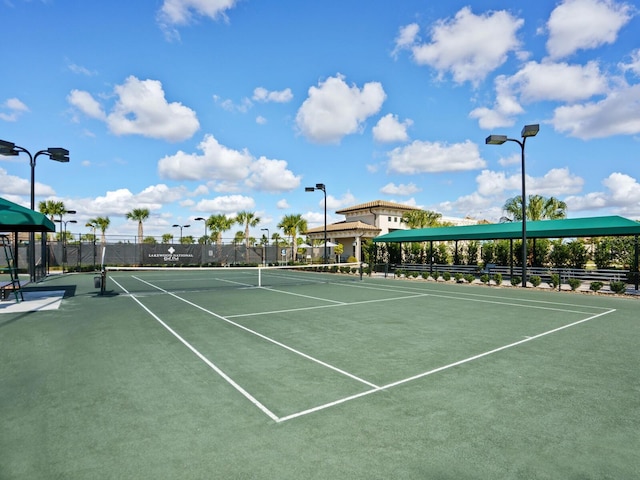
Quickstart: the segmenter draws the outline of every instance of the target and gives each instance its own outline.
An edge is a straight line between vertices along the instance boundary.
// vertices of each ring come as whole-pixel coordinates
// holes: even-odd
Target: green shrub
[[[468,283],[472,283],[475,279],[475,276],[472,274],[466,274],[465,273],[464,278]]]
[[[332,265],[330,270],[332,274],[333,273],[337,273],[339,268],[337,265]]]
[[[426,280],[429,278],[429,272],[426,272],[426,271],[422,273],[422,278]]]
[[[570,286],[572,291],[574,291],[578,288],[580,287],[581,283],[582,283],[580,279],[574,278],[570,278],[568,279],[568,283]]]
[[[457,283],[461,283],[461,282],[463,279],[464,278],[462,273],[458,272],[459,273],[455,273],[454,278]]]
[[[557,288],[560,284],[560,275],[558,274],[551,274],[551,283],[553,287],[553,288]]]
[[[359,268],[357,267],[352,267],[351,269],[351,273],[355,274],[359,273]],[[364,270],[370,270],[370,267],[368,267]],[[368,275],[368,272],[367,273]]]
[[[443,279],[446,281],[450,281],[451,277],[451,276],[450,272],[444,272],[442,275]]]
[[[352,256],[349,256],[347,259],[347,263],[356,263],[357,261],[356,257]]]
[[[604,285],[603,282],[597,281],[595,281],[590,283],[590,290],[594,292],[598,292]]]
[[[619,294],[625,293],[626,289],[626,285],[625,282],[621,281],[611,281],[609,285],[610,285],[610,288],[614,293]]]
[[[503,281],[503,277],[501,273],[496,273],[493,275],[493,279],[498,286],[501,285],[502,281]]]
[[[402,277],[403,273],[404,273],[402,269],[396,269],[394,273],[396,277]]]
[[[485,273],[481,275],[480,279],[482,283],[487,284],[489,281],[489,275]]]
[[[414,271],[410,272],[411,279],[412,278],[417,278],[419,274],[417,271]]]
[[[520,276],[512,276],[510,280],[511,285],[516,286],[521,284],[522,282],[522,280]]]
[[[541,283],[542,280],[540,276],[534,275],[530,277],[529,280],[532,284],[534,287],[538,287]]]

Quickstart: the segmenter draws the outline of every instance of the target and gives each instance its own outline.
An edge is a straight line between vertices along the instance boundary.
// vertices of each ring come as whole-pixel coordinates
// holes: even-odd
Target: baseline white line
[[[578,321],[553,329],[495,349],[440,367],[403,379],[351,396],[341,399],[306,410],[282,417],[277,422],[279,423],[296,418],[328,408],[370,394],[383,390],[387,390],[394,387],[461,365],[528,342],[586,322],[605,315],[615,312],[617,309],[611,309],[607,311],[599,313]]]
[[[371,387],[377,388],[377,385],[316,358],[304,353],[278,341],[233,321],[223,316],[209,310],[199,305],[181,297],[171,292],[165,290],[133,275],[132,277],[152,287],[162,291],[177,299],[238,328],[300,356],[318,364]]]
[[[153,312],[125,288],[114,279],[111,279],[124,291],[140,306],[186,347],[228,383],[270,418],[276,422],[280,419],[264,405],[232,379],[223,371],[201,353],[162,320]]]

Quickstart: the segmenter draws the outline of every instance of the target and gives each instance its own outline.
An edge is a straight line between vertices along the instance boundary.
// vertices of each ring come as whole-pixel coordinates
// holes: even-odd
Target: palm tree
[[[206,221],[207,227],[211,233],[211,236],[216,242],[219,248],[222,244],[222,236],[223,232],[230,230],[235,223],[235,219],[229,218],[223,214],[219,214],[217,215],[211,215]]]
[[[537,221],[538,220],[566,218],[566,214],[567,206],[565,202],[553,197],[548,198],[538,195],[530,195],[528,198],[527,211],[527,220]],[[506,214],[500,221],[522,221],[522,196],[519,195],[507,200],[502,208]]]
[[[253,212],[246,211],[242,211],[237,214],[235,221],[237,224],[244,225],[245,229],[244,231],[245,249],[245,262],[248,263],[250,242],[250,238],[249,231],[250,227],[254,227],[258,225],[261,219]]]
[[[97,217],[94,219],[92,219],[88,222],[94,223],[101,231],[101,243],[104,245],[106,242],[106,238],[105,233],[110,223],[110,221],[109,217]]]
[[[442,215],[437,212],[426,210],[413,210],[404,213],[402,216],[402,220],[410,229],[432,227],[439,226]]]
[[[148,209],[144,208],[136,208],[126,214],[127,219],[133,220],[138,222],[138,243],[143,243],[143,222],[148,219],[150,213]]]
[[[46,201],[40,201],[38,206],[39,212],[43,214],[48,215],[51,221],[54,221],[54,215],[62,216],[66,211],[63,201],[48,200]],[[62,222],[61,225],[62,228]]]
[[[296,258],[295,254],[297,247],[296,237],[298,233],[304,233],[308,228],[307,221],[303,218],[301,214],[293,214],[289,215],[285,215],[277,227],[282,229],[285,234],[292,237],[292,259],[295,263]]]

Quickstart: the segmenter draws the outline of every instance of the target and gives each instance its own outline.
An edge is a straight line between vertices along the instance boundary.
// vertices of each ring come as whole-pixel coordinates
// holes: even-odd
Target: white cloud
[[[396,185],[393,183],[389,183],[380,189],[380,192],[387,195],[394,195],[409,196],[421,191],[422,189],[418,187],[413,183]]]
[[[547,43],[547,50],[552,58],[560,58],[568,56],[581,49],[592,49],[605,44],[610,44],[614,42],[620,29],[631,19],[632,9],[629,5],[611,0],[564,0],[552,11],[547,24],[549,35]]]
[[[608,82],[606,76],[601,73],[598,63],[593,60],[584,65],[570,65],[566,63],[547,63],[529,62],[513,76],[508,79],[511,89],[520,93],[521,100],[525,103],[550,100],[554,101],[573,102],[589,98],[595,95],[605,93],[608,89]]]
[[[533,177],[526,174],[526,183],[527,195],[531,195],[535,194],[547,196],[559,196],[579,192],[582,188],[585,182],[582,178],[571,173],[568,168],[559,168],[549,170],[543,177]],[[500,196],[508,192],[521,192],[522,186],[522,178],[520,172],[509,176],[504,172],[499,172],[488,170],[484,170],[476,178],[478,189],[478,193],[483,196]]]
[[[635,75],[640,76],[640,48],[631,52],[630,57],[630,63],[620,63],[619,65],[620,69],[624,72],[630,71],[634,73]]]
[[[528,62],[514,75],[510,77],[502,75],[495,78],[496,101],[492,109],[484,107],[477,108],[470,112],[469,117],[478,119],[480,128],[491,129],[500,127],[513,126],[516,116],[524,112],[520,103],[530,103],[538,101],[552,101],[573,102],[589,98],[595,95],[605,93],[608,89],[608,80],[600,71],[597,62],[589,62],[585,65],[569,65],[565,63],[548,63]]]
[[[238,0],[165,0],[157,15],[157,20],[167,40],[179,40],[180,36],[175,27],[190,24],[195,16],[207,17],[216,20],[220,18],[227,20],[225,12],[234,7]]]
[[[312,141],[319,143],[339,143],[344,136],[362,131],[364,121],[370,116],[379,111],[386,96],[381,84],[377,82],[366,83],[360,90],[356,85],[348,86],[341,74],[319,83],[318,87],[313,86],[309,88],[308,97],[303,103],[296,116],[296,123],[302,134]]]
[[[389,158],[388,170],[395,173],[408,174],[473,170],[483,168],[486,164],[479,154],[478,147],[475,143],[468,141],[451,145],[436,142],[420,141],[416,140],[409,145],[396,148],[387,154]]]
[[[214,102],[218,104],[225,110],[231,112],[245,113],[249,111],[253,106],[253,104],[249,98],[243,98],[239,103],[235,103],[232,99],[223,99],[217,95],[213,95]]]
[[[195,209],[198,211],[204,212],[225,214],[228,216],[233,215],[238,212],[244,210],[252,210],[255,206],[255,202],[253,198],[240,195],[232,195],[230,196],[223,196],[202,200],[196,205]]]
[[[398,35],[395,40],[395,48],[391,55],[395,56],[400,50],[405,49],[411,48],[415,44],[419,30],[419,24],[413,23],[402,27],[401,27]]]
[[[555,129],[568,135],[586,140],[596,138],[601,138],[616,135],[631,135],[640,133],[640,85],[628,86],[611,93],[601,101],[582,104],[558,107],[554,112],[552,123]]]
[[[413,124],[413,120],[407,119],[402,122],[399,121],[397,115],[387,114],[379,120],[372,130],[373,132],[374,139],[379,142],[389,143],[392,142],[403,142],[408,140],[407,128]]]
[[[203,154],[189,154],[179,150],[175,155],[163,157],[158,164],[158,172],[161,177],[176,180],[212,180],[237,182],[247,177],[250,172],[250,168],[253,158],[247,150],[237,151],[221,145],[212,135],[207,134],[197,148]]]
[[[570,196],[565,199],[569,211],[585,211],[605,209],[611,209],[618,214],[632,217],[636,217],[640,216],[640,183],[634,178],[626,174],[615,172],[601,182],[608,190],[604,192],[592,192],[582,196]]]
[[[15,195],[30,195],[30,181],[24,178],[18,177],[13,175],[9,175],[5,169],[0,168],[0,196]],[[38,196],[50,196],[55,195],[55,191],[49,186],[36,181],[34,186],[35,194]]]
[[[256,123],[260,125],[263,125],[267,123],[267,119],[265,117],[261,116],[257,116],[256,119]]]
[[[285,209],[289,209],[290,207],[290,206],[286,199],[281,199],[276,203],[276,207],[281,210]]]
[[[168,103],[160,81],[152,80],[140,80],[133,76],[129,76],[123,85],[115,86],[115,92],[118,96],[118,100],[112,111],[107,118],[107,122],[111,131],[116,135],[131,134],[139,134],[147,137],[164,139],[170,141],[181,141],[189,138],[200,128],[195,112],[189,108],[177,102]]]
[[[173,24],[183,25],[189,23],[194,15],[204,16],[215,20],[221,16],[223,16],[225,11],[234,7],[238,0],[164,0],[160,13],[164,20]]]
[[[280,192],[293,190],[299,187],[301,180],[301,176],[295,176],[291,171],[287,169],[287,162],[283,160],[271,160],[261,156],[257,161],[253,162],[250,167],[250,174],[246,181],[247,186],[259,190],[270,192]]]
[[[0,107],[9,111],[7,113],[0,111],[0,119],[5,121],[12,122],[17,121],[17,120],[21,114],[29,111],[29,109],[26,104],[25,104],[17,98],[13,97],[6,100]]]
[[[294,190],[300,186],[301,177],[293,174],[287,167],[287,162],[283,160],[274,160],[263,157],[255,159],[246,148],[240,151],[229,148],[220,144],[212,135],[208,134],[196,148],[203,153],[188,153],[180,151],[173,155],[162,158],[158,163],[158,172],[161,177],[176,180],[186,180],[214,182],[213,188],[217,191],[237,191],[241,182],[250,188],[270,192],[278,192]]]
[[[73,106],[89,117],[102,120],[106,120],[106,115],[99,102],[97,102],[89,92],[73,89],[67,97],[67,101]]]
[[[178,201],[184,197],[187,192],[184,187],[169,187],[164,184],[158,184],[147,187],[139,193],[135,194],[128,189],[124,188],[112,191],[107,191],[104,196],[99,196],[94,199],[80,201],[83,213],[89,216],[104,215],[123,215],[130,211],[134,206],[137,208],[146,208],[152,211],[159,210],[165,205]]]
[[[335,197],[332,195],[327,195],[327,209],[332,210],[336,210],[344,207],[353,205],[357,203],[354,195],[349,192],[347,192],[339,198]],[[324,197],[320,200],[320,205],[324,206]]]
[[[291,89],[287,88],[281,91],[269,91],[262,87],[258,87],[254,90],[253,99],[254,101],[263,102],[287,103],[293,99],[293,95]]]
[[[116,135],[129,135],[134,134],[171,141],[181,141],[189,138],[200,128],[195,112],[189,108],[177,102],[168,103],[161,82],[154,80],[140,80],[133,76],[129,76],[123,85],[117,85],[114,89],[117,99],[110,113],[106,114],[99,102],[90,93],[79,90],[72,90],[67,99],[70,104],[88,116],[105,121],[110,131]]]
[[[431,42],[412,46],[414,60],[421,65],[430,65],[438,71],[440,77],[449,71],[456,83],[470,82],[476,84],[505,62],[509,52],[517,50],[520,44],[515,34],[525,21],[515,18],[505,11],[496,11],[481,15],[474,15],[469,7],[464,7],[451,19],[441,20],[431,29]],[[414,29],[406,31],[401,39],[405,43],[411,40]]]

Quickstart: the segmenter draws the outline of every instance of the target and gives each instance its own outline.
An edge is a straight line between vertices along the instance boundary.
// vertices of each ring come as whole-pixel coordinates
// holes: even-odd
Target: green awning
[[[14,203],[0,197],[0,232],[55,232],[55,224],[49,218],[42,214]]]
[[[598,217],[554,220],[532,221],[526,222],[526,232],[528,238],[567,238],[640,235],[640,223],[620,216],[604,216]],[[482,240],[515,239],[522,238],[522,222],[506,222],[508,223],[484,224],[465,226],[441,227],[405,230],[398,230],[376,237],[372,241],[389,243],[400,242],[448,241],[461,240]]]

